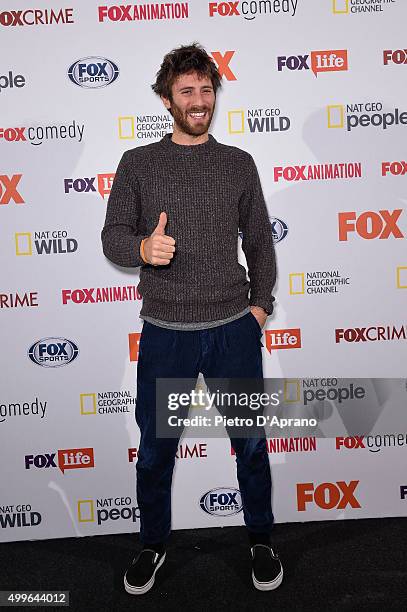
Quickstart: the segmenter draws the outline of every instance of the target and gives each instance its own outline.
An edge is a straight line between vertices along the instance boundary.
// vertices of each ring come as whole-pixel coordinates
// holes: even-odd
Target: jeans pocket
[[[251,318],[254,322],[256,326],[257,330],[260,335],[262,335],[263,332],[262,328],[259,323],[257,319],[252,312],[247,313],[249,314]]]

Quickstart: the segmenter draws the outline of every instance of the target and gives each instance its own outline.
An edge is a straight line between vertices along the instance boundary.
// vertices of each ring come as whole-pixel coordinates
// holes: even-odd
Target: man
[[[272,232],[257,170],[252,157],[244,150],[218,143],[208,132],[214,111],[220,76],[215,64],[201,46],[195,43],[174,50],[166,55],[152,87],[174,118],[173,132],[157,142],[125,152],[119,164],[108,202],[105,225],[102,232],[103,251],[107,258],[121,266],[141,267],[139,289],[143,299],[140,317],[144,320],[139,346],[136,417],[141,433],[137,465],[137,498],[140,511],[140,538],[143,548],[124,575],[125,590],[132,594],[143,594],[153,586],[156,572],[165,560],[165,547],[171,528],[171,481],[179,438],[168,439],[156,436],[156,378],[196,378],[200,371],[206,377],[263,379],[261,345],[262,328],[273,308],[276,271]],[[236,453],[237,475],[242,499],[244,520],[248,531],[252,560],[252,580],[258,590],[276,589],[283,577],[281,562],[269,543],[274,518],[271,506],[271,478],[265,436],[256,438],[232,438],[231,443]],[[238,228],[243,234],[242,247],[247,259],[250,283],[243,266],[238,263]]]

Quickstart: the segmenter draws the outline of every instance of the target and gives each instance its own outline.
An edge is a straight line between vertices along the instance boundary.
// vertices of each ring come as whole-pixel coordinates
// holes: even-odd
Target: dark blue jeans
[[[192,378],[196,380],[200,371],[205,378],[263,378],[261,343],[262,329],[251,312],[235,320],[210,329],[189,331],[169,330],[144,321],[140,339],[137,372],[137,390],[136,419],[141,434],[136,467],[137,475],[137,498],[140,511],[140,540],[144,546],[165,542],[171,532],[171,487],[173,471],[179,438],[156,438],[156,378]],[[271,504],[271,476],[265,437],[255,438],[230,438],[236,454],[237,476],[242,499],[244,520],[249,532],[256,534],[270,534],[274,520]]]

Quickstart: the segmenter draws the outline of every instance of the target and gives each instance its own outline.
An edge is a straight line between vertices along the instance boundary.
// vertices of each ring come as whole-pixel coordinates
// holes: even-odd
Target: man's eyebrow
[[[190,90],[197,89],[199,89],[192,86],[184,86],[180,88],[179,89],[178,91]],[[213,89],[212,85],[203,85],[205,86],[201,86],[200,89]]]

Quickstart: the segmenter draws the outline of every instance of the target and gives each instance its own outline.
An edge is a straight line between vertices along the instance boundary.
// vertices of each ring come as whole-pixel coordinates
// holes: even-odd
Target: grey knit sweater
[[[214,321],[231,317],[251,305],[261,306],[270,314],[273,309],[274,298],[272,294],[276,276],[276,268],[271,226],[256,166],[250,154],[238,148],[218,143],[211,134],[205,143],[197,145],[178,145],[171,140],[172,134],[168,134],[160,141],[124,152],[118,167],[108,202],[105,224],[102,233],[103,252],[107,258],[117,265],[128,267],[141,266],[139,289],[143,299],[140,314],[165,321],[180,322]],[[144,263],[140,255],[140,242],[152,233],[163,210],[168,214],[165,233],[175,239],[175,254],[167,266],[155,266]],[[249,281],[244,267],[238,261],[238,228],[243,232],[242,246],[247,261]]]

